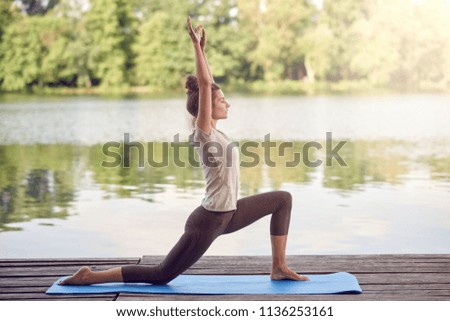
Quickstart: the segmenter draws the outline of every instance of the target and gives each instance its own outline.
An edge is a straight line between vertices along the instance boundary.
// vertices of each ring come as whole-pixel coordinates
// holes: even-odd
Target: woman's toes
[[[271,275],[271,279],[274,280],[293,280],[304,281],[308,281],[310,280],[307,276],[300,275],[293,271],[288,268],[280,268],[272,271]]]
[[[297,275],[299,278],[299,280],[303,281],[307,281],[311,280],[307,277],[302,275],[297,274]]]

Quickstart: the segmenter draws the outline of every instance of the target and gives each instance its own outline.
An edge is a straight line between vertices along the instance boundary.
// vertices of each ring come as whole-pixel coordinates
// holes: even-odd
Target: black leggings
[[[225,212],[214,212],[206,210],[203,206],[196,207],[187,220],[184,233],[176,244],[161,263],[155,266],[143,265],[131,265],[122,267],[123,282],[141,282],[157,284],[166,284],[189,268],[204,254],[215,239],[220,235],[234,232],[247,226],[268,214],[272,214],[270,225],[270,235],[287,235],[289,226],[292,203],[292,198],[290,192],[280,191],[273,191],[242,198],[237,201],[237,210]]]

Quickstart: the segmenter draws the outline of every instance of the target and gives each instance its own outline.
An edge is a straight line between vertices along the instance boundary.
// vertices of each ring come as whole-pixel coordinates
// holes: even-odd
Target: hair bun
[[[198,92],[199,90],[197,79],[198,78],[192,75],[189,75],[186,80],[185,88],[189,91],[192,92]]]

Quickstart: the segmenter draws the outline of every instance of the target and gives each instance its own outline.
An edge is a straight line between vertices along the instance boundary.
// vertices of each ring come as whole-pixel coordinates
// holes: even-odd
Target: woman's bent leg
[[[271,278],[275,280],[287,279],[300,280],[307,280],[309,278],[299,275],[287,267],[285,259],[285,255],[287,236],[289,228],[292,205],[292,197],[289,192],[281,191],[272,191],[251,196],[239,199],[237,203],[237,209],[234,214],[224,233],[231,233],[251,224],[268,214],[272,214],[270,225],[270,229],[272,250],[272,257],[273,263],[272,267]]]
[[[290,193],[285,191],[272,191],[242,198],[237,201],[237,209],[234,214],[225,231],[225,234],[234,232],[247,226],[267,215],[272,214],[270,225],[270,235],[288,235],[292,205],[292,197]]]

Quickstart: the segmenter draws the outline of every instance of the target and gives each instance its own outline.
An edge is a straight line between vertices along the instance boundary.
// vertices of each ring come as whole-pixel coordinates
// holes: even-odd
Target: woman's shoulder
[[[213,128],[212,126],[211,129],[210,133],[207,133],[205,130],[198,126],[197,122],[195,122],[195,131],[197,131],[202,134],[207,136],[211,136],[215,130],[214,126]]]
[[[209,134],[207,133],[196,124],[195,123],[195,128],[193,137],[195,141],[202,141],[206,142],[211,141],[215,141],[224,144],[232,141],[225,133],[221,131],[214,127],[211,127],[211,131]]]
[[[194,139],[197,141],[209,141],[214,140],[217,133],[217,130],[213,127],[211,127],[211,129],[210,133],[205,132],[202,128],[199,127],[197,123],[195,123],[194,132]]]

